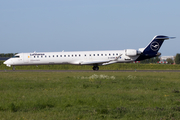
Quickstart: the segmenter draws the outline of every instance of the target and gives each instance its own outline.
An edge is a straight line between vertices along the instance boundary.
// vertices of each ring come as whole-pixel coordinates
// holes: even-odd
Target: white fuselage
[[[37,65],[56,64],[70,64],[87,65],[95,65],[95,64],[99,65],[103,65],[121,62],[131,62],[135,60],[136,60],[139,55],[133,56],[128,56],[125,54],[125,50],[115,50],[113,51],[85,51],[67,52],[46,52],[22,53],[16,54],[14,58],[11,58],[4,63],[5,64],[8,66],[23,65]]]

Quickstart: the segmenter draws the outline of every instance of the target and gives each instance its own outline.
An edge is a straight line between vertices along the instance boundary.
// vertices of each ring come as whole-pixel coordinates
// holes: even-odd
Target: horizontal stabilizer
[[[156,36],[155,39],[162,40],[173,39],[177,37],[173,37],[163,36]]]

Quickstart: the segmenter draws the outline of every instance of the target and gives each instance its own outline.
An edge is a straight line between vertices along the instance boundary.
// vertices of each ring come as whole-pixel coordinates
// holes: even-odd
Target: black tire
[[[93,66],[93,70],[98,71],[99,69],[99,67],[97,66]]]

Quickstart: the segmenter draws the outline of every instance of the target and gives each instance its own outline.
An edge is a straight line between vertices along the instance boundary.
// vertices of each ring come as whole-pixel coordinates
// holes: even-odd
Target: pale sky
[[[165,35],[175,37],[177,38],[175,39],[165,41],[160,50],[163,56],[170,56],[175,55],[180,52],[180,0],[153,0],[149,1],[141,0],[90,0],[31,0],[0,0],[0,53],[36,52],[51,52],[66,51],[111,50],[136,49],[146,47],[155,35]]]

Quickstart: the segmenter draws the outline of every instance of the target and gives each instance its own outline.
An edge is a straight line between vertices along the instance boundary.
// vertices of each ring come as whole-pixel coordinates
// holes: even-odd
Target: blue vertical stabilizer
[[[137,61],[138,61],[150,58],[155,57],[161,54],[157,52],[159,51],[159,50],[164,41],[164,40],[171,39],[175,38],[176,37],[171,37],[160,35],[156,36],[153,38],[153,39],[142,52],[142,54],[138,57]]]

